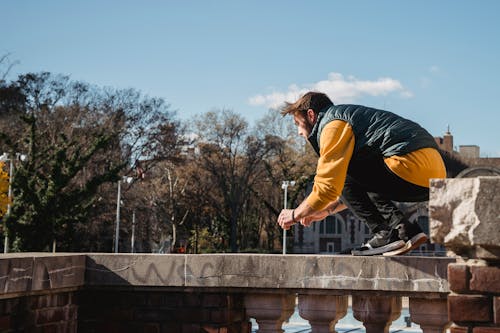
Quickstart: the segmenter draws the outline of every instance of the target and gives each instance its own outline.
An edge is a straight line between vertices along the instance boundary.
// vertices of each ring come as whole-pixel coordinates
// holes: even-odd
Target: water
[[[362,323],[353,317],[352,308],[349,306],[346,316],[339,320],[335,327],[335,330],[340,333],[362,333],[366,332]],[[288,322],[284,323],[282,327],[286,333],[311,333],[311,328],[307,320],[305,320],[299,316],[298,309],[297,307]],[[411,327],[407,327],[405,320],[405,317],[409,317],[409,312],[407,308],[403,308],[401,312],[401,316],[390,325],[390,333],[421,333],[423,332],[417,324],[411,322]],[[258,328],[256,321],[252,318],[251,320],[252,324],[252,332],[257,332]]]

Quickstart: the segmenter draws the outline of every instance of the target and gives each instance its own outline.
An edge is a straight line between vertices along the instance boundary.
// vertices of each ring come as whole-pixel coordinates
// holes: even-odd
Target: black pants
[[[372,233],[393,228],[398,224],[405,220],[405,216],[395,205],[392,201],[405,202],[418,202],[427,201],[429,197],[429,188],[419,186],[406,181],[394,174],[385,164],[382,156],[372,156],[372,157],[360,159],[354,159],[350,162],[342,195],[342,199],[347,206],[357,215],[357,217],[367,224]]]

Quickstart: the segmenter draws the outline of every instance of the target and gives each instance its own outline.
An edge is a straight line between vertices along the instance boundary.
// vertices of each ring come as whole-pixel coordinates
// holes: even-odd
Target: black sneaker
[[[397,230],[391,230],[393,231],[383,230],[376,232],[372,238],[358,249],[352,250],[350,254],[357,256],[364,256],[382,254],[388,252],[394,251],[404,246],[405,242],[399,238]]]
[[[406,253],[413,250],[417,248],[428,240],[428,236],[425,234],[417,223],[404,222],[396,226],[394,230],[397,230],[398,238],[405,241],[404,246],[398,249],[384,253],[383,255],[388,256],[398,255]]]

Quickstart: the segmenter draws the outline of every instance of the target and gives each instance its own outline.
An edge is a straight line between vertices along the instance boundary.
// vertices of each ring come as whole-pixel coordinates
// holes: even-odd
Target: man
[[[307,226],[347,207],[351,209],[369,228],[373,237],[358,249],[352,251],[352,255],[372,255],[379,254],[392,255],[404,253],[416,248],[428,239],[416,222],[411,224],[392,201],[407,202],[417,202],[429,200],[429,178],[446,178],[446,170],[434,139],[428,132],[416,123],[389,112],[358,105],[334,105],[327,95],[317,92],[308,92],[294,103],[286,103],[281,112],[283,116],[292,114],[299,134],[309,141],[319,156],[313,189],[309,196],[295,209],[283,209],[278,218],[279,225],[286,230],[298,222]]]

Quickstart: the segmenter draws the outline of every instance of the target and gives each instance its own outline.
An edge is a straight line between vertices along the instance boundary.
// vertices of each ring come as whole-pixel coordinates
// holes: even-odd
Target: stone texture
[[[0,259],[0,293],[7,293],[23,292],[52,289],[76,287],[83,286],[84,282],[85,266],[86,256],[73,254],[47,254],[43,253],[37,254],[15,253],[3,255]]]
[[[33,258],[29,257],[15,257],[8,255],[10,256],[4,256],[0,258],[0,293],[26,292],[31,290],[33,277]]]
[[[469,291],[469,285],[470,275],[469,266],[462,264],[450,264],[448,267],[448,277],[449,287],[451,291],[459,293],[463,293]]]
[[[121,254],[110,255],[108,254],[87,254],[86,285],[129,285],[152,286],[185,286],[185,265],[186,256],[182,255],[144,254],[145,255]]]
[[[345,290],[347,295],[352,290],[398,291],[408,293],[425,293],[440,294],[449,292],[447,280],[447,264],[456,262],[454,258],[439,258],[406,256],[392,257],[361,257],[326,255],[293,255],[223,254],[189,255],[164,254],[160,255],[149,254],[137,255],[121,254],[117,255],[103,254],[88,254],[85,284],[89,286],[112,286],[136,285],[145,286],[237,288],[312,289]]]
[[[284,332],[281,327],[284,321],[290,317],[294,311],[295,305],[295,295],[293,294],[286,295],[282,294],[254,293],[250,293],[245,295],[244,299],[247,316],[255,319],[259,326],[258,333],[271,333]]]
[[[41,290],[62,288],[83,286],[86,266],[86,259],[85,255],[55,255],[39,257],[35,256],[33,259],[33,281],[32,290]]]
[[[473,333],[500,333],[500,327],[474,327],[473,329]]]
[[[356,296],[352,296],[352,306],[353,316],[358,320],[362,322],[366,329],[366,333],[382,333],[380,332],[389,333],[389,327],[393,320],[397,319],[401,315],[402,302],[400,297],[378,297]]]
[[[408,256],[388,257],[379,256],[361,257],[326,255],[286,255],[223,254],[197,255],[116,254],[9,254],[0,258],[0,316],[10,316],[2,319],[2,326],[9,325],[21,330],[39,325],[72,327],[70,331],[76,330],[76,320],[83,331],[122,331],[138,325],[138,329],[162,330],[166,320],[179,329],[198,330],[208,328],[231,332],[249,331],[242,295],[265,294],[263,305],[249,307],[256,313],[265,315],[260,320],[268,323],[269,330],[275,332],[294,307],[295,294],[316,295],[324,299],[342,299],[351,294],[376,298],[381,295],[400,300],[401,295],[431,299],[443,299],[449,292],[447,278],[447,264],[456,262],[456,258],[440,258]],[[360,306],[357,311],[367,318],[366,324],[372,332],[387,324],[371,320],[370,314]],[[310,306],[322,320],[330,315],[323,301]],[[376,302],[371,307],[377,317],[380,310],[390,319],[394,313],[391,301],[389,312]],[[343,303],[336,306],[337,313],[326,321],[327,327],[342,314]],[[269,292],[275,293],[279,304],[269,302]],[[65,321],[55,325],[51,320]],[[35,292],[36,298],[28,296]],[[265,319],[270,314],[275,317]]]
[[[500,234],[497,229],[500,222],[500,177],[479,177],[475,178],[433,179],[431,182],[429,208],[431,242],[443,244],[448,249],[459,255],[470,257],[476,257],[488,260],[500,260]]]
[[[335,332],[334,328],[337,322],[347,314],[348,302],[348,296],[321,295],[307,294],[309,295],[298,294],[298,301],[299,315],[310,322],[311,328],[311,333]]]
[[[493,293],[500,294],[500,267],[484,266],[478,266],[474,265],[470,267],[471,276],[470,285],[470,289],[473,291],[478,291],[486,293]]]
[[[448,295],[448,316],[450,320],[456,323],[475,322],[488,322],[492,321],[492,302],[490,297],[481,295]]]
[[[372,257],[365,257],[314,255],[257,255],[228,254],[224,255],[186,255],[185,278],[186,286],[193,287],[223,287],[256,288],[301,289],[345,290],[347,295],[352,290],[367,290],[413,292],[448,293],[447,274],[447,265],[456,261],[451,258],[411,257],[407,256],[391,257],[376,256]]]
[[[450,324],[447,309],[448,308],[446,299],[432,299],[414,298],[410,298],[409,305],[410,314],[412,321],[420,325],[421,329],[426,333],[442,333]]]

